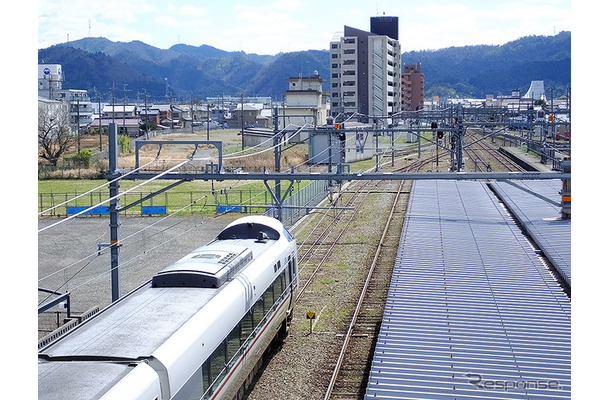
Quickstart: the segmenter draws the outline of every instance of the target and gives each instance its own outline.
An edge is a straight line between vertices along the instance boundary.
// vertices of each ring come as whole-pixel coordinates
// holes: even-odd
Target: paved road
[[[97,243],[109,243],[109,221],[107,217],[80,217],[58,225],[42,232],[38,236],[38,287],[49,289],[64,293],[71,292],[71,308],[74,313],[83,312],[94,306],[104,307],[109,304],[111,299],[110,268],[110,254],[107,249],[98,255]],[[192,250],[212,240],[223,227],[242,214],[233,214],[219,217],[200,216],[163,218],[153,217],[121,217],[119,235],[122,245],[120,252],[120,264],[121,296],[148,280],[158,271],[181,258]],[[57,222],[57,219],[43,219],[38,222],[39,229]],[[49,295],[39,293],[38,298],[39,303]]]

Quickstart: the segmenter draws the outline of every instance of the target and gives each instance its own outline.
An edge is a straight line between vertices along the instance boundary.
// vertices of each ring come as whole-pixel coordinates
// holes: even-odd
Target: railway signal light
[[[444,134],[442,131],[438,131],[437,134],[437,139],[439,139],[439,140],[443,138]]]

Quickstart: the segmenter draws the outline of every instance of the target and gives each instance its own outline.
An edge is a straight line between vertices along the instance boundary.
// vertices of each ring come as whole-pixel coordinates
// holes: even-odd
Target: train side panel
[[[287,319],[292,306],[293,297],[291,291],[291,287],[287,284],[284,290],[267,312],[253,332],[252,336],[239,352],[235,361],[227,372],[222,381],[217,384],[217,388],[214,392],[209,394],[211,399],[225,399],[240,398],[244,393],[245,388],[249,385],[257,369],[256,367],[262,363],[262,358],[265,352],[282,327],[287,323]],[[285,267],[281,269],[281,273],[275,276],[276,280],[281,274],[288,283],[288,268],[288,262]]]

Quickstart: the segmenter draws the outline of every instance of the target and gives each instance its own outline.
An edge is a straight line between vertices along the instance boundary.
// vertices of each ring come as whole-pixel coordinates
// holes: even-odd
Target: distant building
[[[63,89],[63,73],[61,64],[38,64],[38,97],[65,102],[67,103],[70,115],[70,123],[74,132],[89,125],[93,119],[93,106],[86,90]]]
[[[62,89],[58,94],[55,99],[60,101],[64,101],[69,104],[70,120],[71,124],[78,127],[83,128],[89,125],[93,119],[93,106],[88,93],[86,90]]]
[[[320,77],[316,70],[313,75],[309,77],[290,77],[287,79],[288,85],[288,90],[284,92],[285,102],[284,106],[279,113],[280,120],[279,125],[280,129],[291,125],[302,126],[307,123],[314,126],[326,124],[327,112],[326,106],[327,94],[322,88],[322,84],[325,80]]]
[[[398,38],[398,17],[371,17],[371,33],[344,25],[343,36],[332,40],[330,44],[331,79],[330,84],[331,107],[330,113],[333,118],[339,117],[343,113],[349,114],[356,113],[360,114],[359,119],[364,122],[372,122],[379,117],[387,117],[392,114],[400,111],[401,56],[400,45]]]
[[[252,105],[248,104],[239,104],[232,110],[231,117],[232,118],[226,119],[226,122],[230,128],[240,129],[244,128],[250,128],[258,126],[257,119],[260,113],[260,109]]]
[[[49,99],[54,100],[58,93],[62,90],[63,78],[62,67],[58,64],[38,64],[38,96]]]
[[[102,116],[112,119],[135,118],[138,114],[136,105],[111,104],[104,106],[102,112]]]
[[[405,65],[402,75],[401,86],[401,107],[403,111],[414,111],[423,109],[424,105],[424,75],[421,71],[421,64]]]
[[[536,80],[538,81],[531,81],[530,87],[526,94],[522,97],[525,99],[538,100],[546,100],[544,85],[544,81]]]

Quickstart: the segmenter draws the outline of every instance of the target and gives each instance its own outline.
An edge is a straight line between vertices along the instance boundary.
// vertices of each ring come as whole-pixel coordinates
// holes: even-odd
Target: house
[[[204,105],[206,104],[194,104],[191,108],[192,118],[193,124],[196,126],[201,125],[210,119],[210,112],[211,104]]]
[[[155,125],[159,125],[161,121],[160,115],[161,116],[159,109],[149,107],[147,108],[142,108],[139,113],[140,118],[142,121],[146,121],[150,123]]]
[[[257,126],[257,117],[259,116],[260,112],[259,108],[253,105],[249,104],[238,104],[232,111],[230,118],[226,120],[226,121],[230,128],[238,129],[254,127]]]
[[[104,127],[108,126],[110,123],[114,123],[117,125],[118,135],[126,135],[132,138],[136,138],[142,135],[141,129],[142,121],[139,117],[123,118],[113,118],[103,117],[94,122],[94,126],[99,124]]]
[[[138,116],[137,112],[138,110],[136,105],[112,104],[103,106],[102,117],[113,119],[134,118]]]
[[[192,121],[190,107],[185,105],[163,104],[155,105],[148,107],[151,109],[155,109],[159,111],[160,126],[175,129],[189,127]]]

